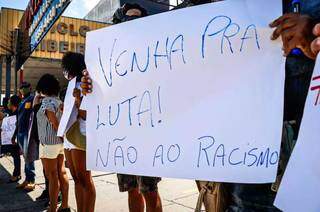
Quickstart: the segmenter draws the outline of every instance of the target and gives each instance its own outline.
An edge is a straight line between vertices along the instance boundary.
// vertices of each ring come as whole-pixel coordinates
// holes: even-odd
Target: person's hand
[[[35,105],[40,104],[42,99],[45,98],[40,94],[38,92],[34,98],[33,104]]]
[[[311,44],[311,48],[312,52],[316,55],[319,53],[320,49],[320,23],[316,25],[313,30],[313,33],[317,38],[313,40],[313,42]]]
[[[82,93],[85,95],[92,93],[92,79],[91,79],[87,70],[84,70],[83,73],[83,77],[81,79],[81,83]]]
[[[283,46],[284,56],[288,56],[292,49],[297,48],[301,49],[304,54],[311,59],[315,59],[316,55],[311,51],[310,45],[314,38],[312,31],[314,23],[310,17],[306,15],[302,15],[297,13],[289,13],[285,14],[272,22],[269,27],[276,28],[273,33],[270,39],[274,40],[281,36],[283,42]]]

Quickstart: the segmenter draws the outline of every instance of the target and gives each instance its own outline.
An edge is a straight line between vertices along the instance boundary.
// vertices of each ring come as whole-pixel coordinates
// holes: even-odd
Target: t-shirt
[[[32,105],[34,96],[33,95],[29,95],[23,99],[18,108],[17,125],[17,130],[18,134],[28,134],[30,116],[32,112]],[[24,142],[22,141],[18,141],[22,144]]]
[[[57,136],[57,132],[49,121],[46,115],[46,111],[50,111],[55,113],[56,117],[60,120],[62,114],[60,108],[59,108],[62,102],[56,97],[45,97],[42,101],[42,103],[40,109],[37,114],[37,119],[38,129],[39,139],[42,145],[52,145],[59,144],[63,143],[62,139],[58,137]]]

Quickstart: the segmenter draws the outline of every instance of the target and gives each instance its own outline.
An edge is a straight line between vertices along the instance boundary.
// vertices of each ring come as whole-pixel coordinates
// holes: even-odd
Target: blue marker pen
[[[300,13],[301,9],[301,4],[300,0],[292,0],[293,12],[296,13]],[[295,48],[293,49],[292,49],[291,53],[292,55],[296,55],[298,56],[303,55],[303,53],[299,48]]]

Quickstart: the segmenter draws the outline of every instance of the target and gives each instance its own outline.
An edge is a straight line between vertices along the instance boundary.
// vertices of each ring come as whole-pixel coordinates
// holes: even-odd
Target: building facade
[[[14,61],[10,62],[13,57],[14,59],[14,31],[18,28],[20,20],[24,11],[10,8],[1,8],[0,13],[0,81],[1,95],[6,91],[7,95],[15,91],[15,80],[17,77],[17,81],[27,81],[31,83],[33,88],[35,88],[37,82],[42,75],[46,73],[50,73],[56,76],[59,80],[62,87],[66,86],[67,83],[63,76],[61,69],[61,59],[64,53],[68,51],[84,53],[86,32],[108,26],[108,24],[102,23],[100,22],[61,16],[46,35],[40,44],[23,65],[23,69],[20,69],[18,73],[15,72]]]
[[[171,8],[170,7],[169,0],[116,0],[102,0],[83,18],[87,20],[99,21],[107,23],[112,23],[112,17],[117,8],[121,7],[122,6],[126,3],[136,3],[140,5],[147,10],[148,14],[151,15],[167,11]],[[174,1],[176,3],[180,1]]]

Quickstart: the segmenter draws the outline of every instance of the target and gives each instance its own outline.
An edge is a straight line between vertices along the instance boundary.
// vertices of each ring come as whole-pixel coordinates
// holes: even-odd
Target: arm
[[[78,116],[84,120],[86,120],[86,111],[84,110],[80,110],[81,100],[82,102],[81,91],[79,89],[75,88],[73,94],[73,95],[75,98],[75,105],[78,111]]]
[[[55,131],[58,131],[59,123],[59,122],[54,112],[49,110],[46,110],[45,113],[49,121],[52,125]]]

